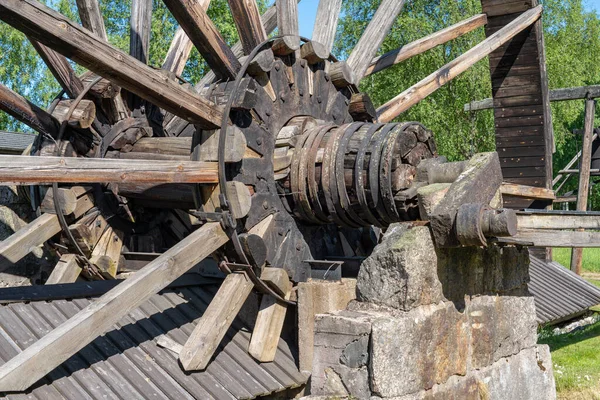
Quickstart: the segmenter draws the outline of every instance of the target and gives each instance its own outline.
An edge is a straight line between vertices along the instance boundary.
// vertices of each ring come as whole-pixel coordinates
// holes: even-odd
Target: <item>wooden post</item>
[[[245,54],[247,55],[258,45],[267,39],[267,34],[261,20],[261,17],[255,0],[228,0],[229,5],[238,31]]]
[[[37,157],[0,155],[0,182],[7,184],[21,184],[30,185],[44,183],[148,183],[206,183],[213,184],[218,182],[216,162],[175,161],[163,160],[133,160],[60,157]]]
[[[241,67],[239,62],[199,2],[191,0],[164,0],[164,2],[208,64],[218,77],[224,80],[231,79],[235,79],[237,73]]]
[[[136,59],[145,64],[148,64],[152,17],[152,0],[133,0],[131,4],[130,31],[130,43],[129,54]],[[146,114],[142,110],[144,103],[137,95],[129,94],[128,99],[129,108],[132,110],[132,115],[136,117],[142,117]]]
[[[457,38],[487,24],[487,15],[483,14],[479,14],[458,23],[413,42],[405,45],[398,49],[394,50],[372,60],[370,65],[365,73],[366,76],[379,72],[387,68],[400,63],[410,58],[423,53],[440,45]]]
[[[109,44],[55,11],[34,0],[0,0],[0,18],[31,37],[96,73],[106,78],[152,103],[205,128],[215,128],[221,124],[222,108],[204,98],[197,95],[174,80],[166,79],[162,73],[142,63]]]
[[[222,229],[219,223],[208,223],[190,235],[156,259],[92,303],[87,307],[8,361],[0,367],[0,392],[9,392],[25,390],[102,334],[113,328],[114,324],[130,311],[138,307],[153,295],[161,290],[198,263],[218,249],[228,241],[228,237]]]
[[[277,21],[280,35],[291,35],[278,40],[274,43],[273,48],[274,53],[278,55],[287,55],[299,49],[300,45],[298,19],[298,15],[297,0],[279,0],[276,2],[277,14]]]
[[[108,39],[103,18],[99,6],[98,0],[76,0],[79,15],[83,26],[100,38],[107,41]]]
[[[347,61],[353,72],[356,79],[353,83],[358,84],[365,75],[365,73],[395,21],[403,6],[405,0],[383,0],[359,41],[353,50]]]
[[[378,113],[379,121],[383,123],[389,122],[436,91],[510,40],[537,21],[542,14],[543,6],[538,6],[525,12],[494,34],[456,59],[405,91],[379,108]]]
[[[55,78],[70,98],[76,98],[83,89],[83,83],[76,74],[68,60],[62,55],[34,40],[30,40],[30,41]]]
[[[577,199],[577,211],[587,211],[590,182],[591,156],[592,154],[592,137],[594,128],[595,108],[596,104],[595,100],[587,98],[585,105],[585,124],[582,145],[582,155],[580,164],[579,181],[579,187]],[[581,276],[581,271],[583,256],[583,248],[573,248],[571,260],[571,270]]]
[[[332,52],[340,14],[342,5],[342,0],[320,0],[317,11],[316,19],[313,32],[312,40],[321,44],[325,47],[324,51],[328,54]]]

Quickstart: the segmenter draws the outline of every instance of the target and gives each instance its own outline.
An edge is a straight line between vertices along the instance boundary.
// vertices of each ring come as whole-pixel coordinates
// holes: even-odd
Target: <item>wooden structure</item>
[[[516,214],[486,208],[501,188],[500,167],[495,153],[479,155],[474,162],[451,166],[438,159],[432,133],[419,123],[391,123],[401,114],[488,55],[497,61],[495,94],[501,104],[525,94],[512,87],[524,76],[536,83],[528,98],[511,109],[518,123],[532,119],[520,109],[540,112],[542,124],[533,124],[532,132],[550,126],[547,105],[534,99],[544,94],[543,47],[539,22],[543,7],[527,2],[482,1],[485,12],[378,59],[375,55],[405,2],[384,0],[347,61],[339,61],[331,55],[341,1],[321,0],[313,42],[298,37],[297,0],[280,0],[261,17],[255,0],[228,0],[242,42],[230,49],[206,12],[210,1],[163,0],[180,25],[161,71],[147,66],[151,3],[144,0],[132,1],[131,50],[128,55],[108,44],[97,0],[77,0],[83,27],[34,0],[0,0],[0,19],[27,34],[69,98],[61,98],[46,112],[6,87],[0,85],[0,108],[41,134],[30,157],[0,156],[0,181],[35,186],[33,202],[44,214],[0,245],[0,270],[24,257],[30,249],[48,241],[63,255],[51,282],[63,282],[81,277],[90,280],[112,280],[121,270],[138,270],[123,282],[51,326],[37,327],[36,342],[5,359],[0,369],[0,392],[24,391],[77,354],[87,352],[89,344],[124,321],[186,271],[211,256],[226,277],[195,326],[190,325],[175,347],[167,338],[186,372],[219,368],[214,356],[244,303],[254,290],[262,295],[254,331],[245,351],[262,363],[277,359],[277,345],[289,307],[294,305],[292,285],[312,277],[312,266],[330,257],[345,257],[353,246],[367,255],[375,244],[368,233],[372,226],[384,228],[395,222],[419,220],[418,189],[439,179],[452,184],[451,195],[431,221],[438,245],[485,245],[488,239],[516,235]],[[357,92],[362,78],[459,36],[487,22],[489,38],[376,110],[366,94]],[[197,48],[212,70],[194,88],[178,79],[192,46]],[[504,189],[512,194],[533,193],[535,189],[512,185]],[[77,77],[66,57],[90,70]],[[434,174],[435,165],[459,175]],[[338,244],[324,239],[333,235],[342,238]],[[476,202],[475,207],[460,208],[467,200]],[[266,39],[277,26],[280,36]],[[497,121],[513,121],[502,113]],[[462,228],[454,232],[455,219]],[[519,184],[539,182],[516,180]]]

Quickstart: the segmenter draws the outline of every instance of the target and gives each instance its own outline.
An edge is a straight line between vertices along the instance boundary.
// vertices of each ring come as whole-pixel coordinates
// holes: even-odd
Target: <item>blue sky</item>
[[[299,18],[300,34],[305,37],[311,38],[315,20],[317,8],[319,0],[303,0],[298,4],[299,10]],[[583,0],[589,9],[593,9],[600,13],[600,0]]]

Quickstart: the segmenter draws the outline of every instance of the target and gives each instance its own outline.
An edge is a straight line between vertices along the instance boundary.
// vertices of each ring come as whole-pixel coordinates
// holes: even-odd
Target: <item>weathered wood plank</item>
[[[592,139],[594,132],[594,125],[596,101],[592,99],[587,99],[585,106],[585,119],[583,140],[582,147],[582,155],[580,160],[579,179],[579,183],[577,197],[577,211],[587,211],[590,185],[590,176],[592,149]],[[582,267],[583,255],[583,248],[574,248],[571,257],[571,270],[580,276]]]
[[[30,40],[33,46],[48,67],[52,74],[68,96],[75,99],[83,89],[83,84],[65,57],[44,45],[34,40]]]
[[[532,213],[528,214],[520,214],[517,216],[519,229],[538,229],[561,230],[587,229],[594,230],[600,229],[600,217],[587,215],[555,215],[540,213],[539,214]]]
[[[520,229],[515,237],[498,238],[498,242],[532,244],[536,247],[580,248],[600,248],[600,232],[585,231],[581,232],[576,231],[552,230],[542,229],[538,230]]]
[[[275,54],[282,55],[287,55],[299,49],[300,45],[299,33],[297,0],[277,0],[276,4],[277,14],[277,22],[280,35],[289,35],[281,39],[277,40],[272,47]]]
[[[246,55],[250,54],[254,48],[267,39],[267,34],[262,22],[256,0],[228,0],[228,1],[244,51]]]
[[[458,23],[420,39],[373,59],[370,64],[365,73],[366,76],[376,73],[436,47],[466,34],[480,27],[484,26],[487,22],[487,16],[484,14],[479,14]]]
[[[152,0],[132,0],[130,24],[130,48],[129,55],[146,64],[148,63],[150,38],[151,33],[152,11]]]
[[[163,0],[182,28],[217,76],[223,80],[234,79],[241,66],[239,62],[200,3],[192,0]]]
[[[425,98],[484,58],[516,35],[531,25],[540,18],[543,7],[539,6],[524,13],[519,17],[496,33],[485,40],[453,61],[432,74],[417,84],[402,93],[378,109],[379,122],[389,122]]]
[[[504,182],[500,188],[502,195],[508,195],[520,197],[534,198],[554,200],[556,197],[554,191],[545,188],[528,186],[524,185],[520,185]]]
[[[75,283],[81,272],[82,268],[78,265],[75,254],[64,254],[60,259],[52,271],[50,275],[45,284],[47,285],[60,284],[71,283]]]
[[[353,50],[347,61],[353,72],[356,78],[357,85],[364,76],[368,68],[388,33],[401,10],[404,4],[404,0],[383,0],[359,41]]]
[[[45,111],[38,107],[4,85],[0,84],[0,110],[4,111],[19,121],[24,123],[39,133],[51,136],[56,136],[58,132],[59,122],[53,117]]]
[[[98,38],[60,14],[34,0],[0,0],[0,18],[14,27],[96,73],[114,82],[133,93],[194,123],[213,128],[220,124],[221,116],[221,108],[209,101],[196,95],[191,91],[179,85],[176,81],[165,79],[161,73],[145,65]]]
[[[107,41],[108,39],[104,22],[99,5],[98,0],[76,0],[79,14],[83,27],[89,30],[103,40]]]
[[[0,391],[5,392],[25,390],[100,335],[111,329],[116,322],[129,312],[140,305],[153,295],[164,288],[199,262],[210,255],[229,240],[219,223],[208,223],[196,231],[125,281],[108,292],[0,367]]]
[[[0,182],[27,185],[56,182],[61,183],[164,183],[217,183],[217,163],[207,162],[155,160],[153,161],[108,159],[17,156],[0,155]]]
[[[315,24],[314,26],[312,40],[324,45],[326,53],[331,53],[333,49],[335,37],[342,5],[342,0],[320,0],[318,6]]]

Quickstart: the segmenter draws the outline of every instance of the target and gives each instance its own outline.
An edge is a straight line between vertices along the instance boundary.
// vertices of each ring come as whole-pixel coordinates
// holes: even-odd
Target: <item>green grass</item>
[[[554,374],[559,398],[567,399],[600,399],[600,321],[577,332],[556,336],[551,336],[549,331],[541,331],[539,342],[550,346],[554,368]]]
[[[600,273],[600,248],[589,248],[583,250],[583,259],[582,268],[584,272]],[[569,268],[571,261],[571,254],[572,250],[564,248],[553,248],[553,259],[563,265]]]

